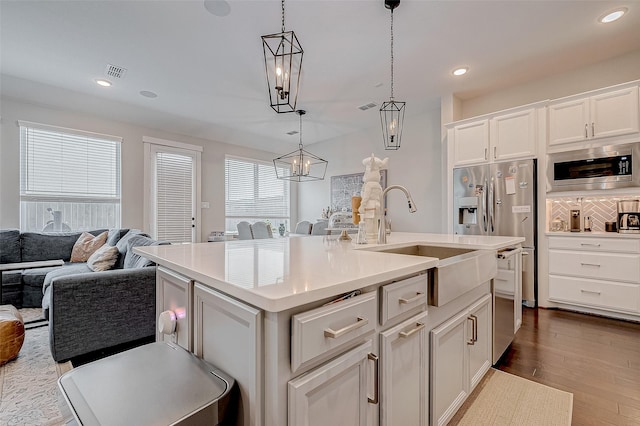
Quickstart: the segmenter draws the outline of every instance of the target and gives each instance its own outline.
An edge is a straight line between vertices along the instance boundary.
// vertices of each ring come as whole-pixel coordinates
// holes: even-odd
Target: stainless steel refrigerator
[[[522,265],[523,272],[522,281],[522,298],[525,305],[531,307],[537,306],[536,251],[537,217],[536,180],[536,160],[532,159],[458,168],[454,169],[453,177],[454,207],[454,233],[473,235],[518,236],[524,237]]]

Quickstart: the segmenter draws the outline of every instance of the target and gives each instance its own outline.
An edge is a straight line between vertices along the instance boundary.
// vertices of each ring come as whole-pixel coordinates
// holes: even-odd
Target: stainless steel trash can
[[[84,425],[223,425],[235,423],[237,404],[237,392],[234,379],[223,372],[180,347],[169,343],[155,342],[81,366],[62,375],[58,383],[78,423]]]

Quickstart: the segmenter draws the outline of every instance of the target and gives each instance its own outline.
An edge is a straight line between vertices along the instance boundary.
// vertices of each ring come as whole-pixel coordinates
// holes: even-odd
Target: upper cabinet
[[[621,138],[635,137],[640,135],[638,85],[635,83],[629,86],[605,89],[587,94],[555,100],[549,103],[549,146],[553,146],[579,142],[587,142],[601,140],[607,140],[616,141]]]
[[[453,156],[453,163],[455,167],[499,161],[535,157],[537,152],[538,130],[538,116],[539,106],[529,105],[474,119],[452,124],[448,131],[448,136]]]

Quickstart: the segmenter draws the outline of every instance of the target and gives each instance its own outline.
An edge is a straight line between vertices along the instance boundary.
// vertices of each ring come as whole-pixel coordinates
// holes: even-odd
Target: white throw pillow
[[[87,265],[92,271],[96,272],[101,271],[105,271],[111,269],[115,264],[118,258],[119,252],[116,246],[110,246],[105,244],[97,250],[91,255],[87,261]]]

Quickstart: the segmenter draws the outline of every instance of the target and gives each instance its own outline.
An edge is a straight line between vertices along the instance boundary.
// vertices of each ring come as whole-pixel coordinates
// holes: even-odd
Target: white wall
[[[620,56],[569,72],[555,75],[544,79],[528,82],[481,96],[462,101],[462,116],[455,119],[463,119],[548,99],[555,99],[640,79],[640,50]]]
[[[122,158],[122,227],[146,229],[143,211],[144,192],[143,147],[142,137],[146,136],[203,146],[202,161],[202,200],[210,203],[210,209],[201,209],[201,236],[204,241],[212,230],[224,230],[224,159],[226,154],[270,161],[277,155],[272,153],[231,145],[215,141],[195,138],[164,132],[98,117],[71,110],[63,110],[24,102],[16,99],[2,98],[0,102],[1,119],[0,142],[0,228],[19,228],[19,162],[20,144],[18,120],[22,120],[118,136],[123,138],[121,154]],[[292,188],[292,222],[296,220],[295,213],[296,199],[295,188]]]
[[[364,172],[362,160],[373,153],[380,158],[389,157],[388,185],[397,184],[405,186],[413,196],[418,212],[409,214],[405,195],[399,191],[389,191],[388,196],[388,216],[392,223],[392,229],[399,231],[428,232],[441,232],[441,216],[443,209],[441,198],[443,184],[441,176],[442,165],[441,161],[440,110],[436,109],[421,114],[405,117],[401,149],[394,151],[385,151],[378,116],[372,118],[373,127],[366,131],[360,132],[333,140],[317,143],[306,148],[311,152],[329,161],[325,181],[298,183],[298,215],[300,219],[314,221],[320,217],[322,210],[330,204],[330,188],[331,176]]]

